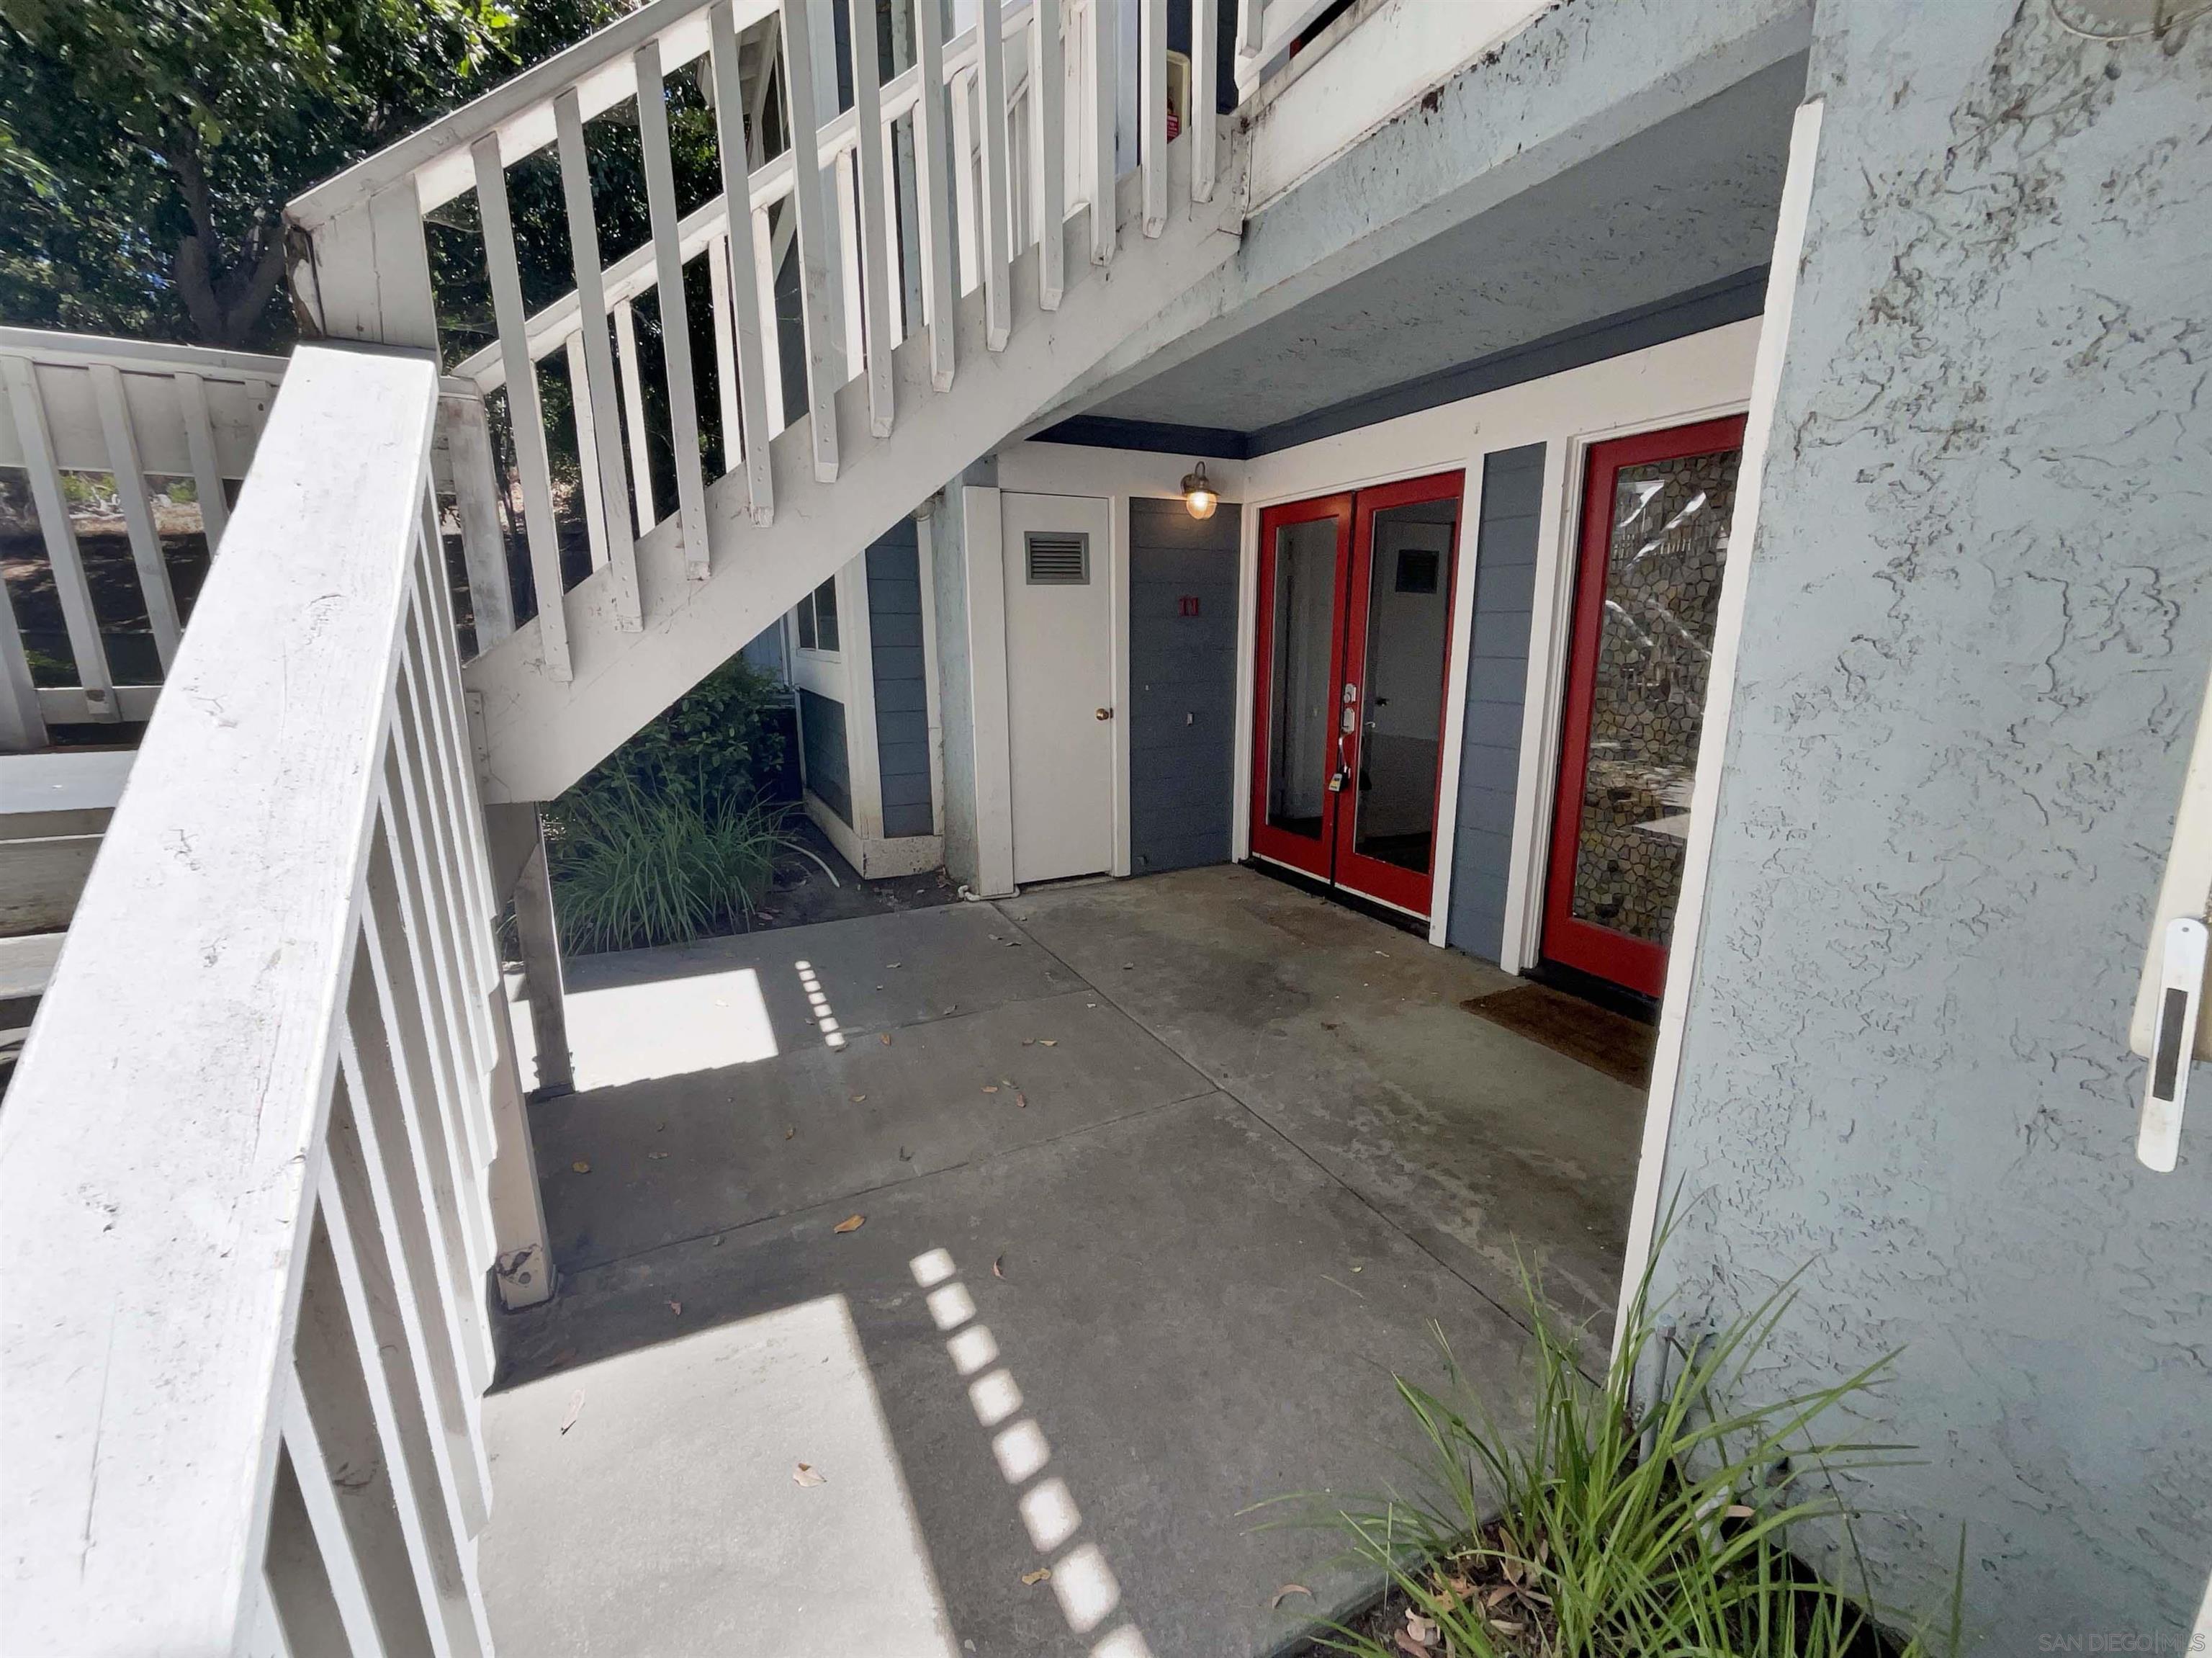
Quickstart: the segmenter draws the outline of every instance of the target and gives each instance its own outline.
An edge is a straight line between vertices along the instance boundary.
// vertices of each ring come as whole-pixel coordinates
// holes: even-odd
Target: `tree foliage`
[[[277,344],[291,338],[282,207],[287,198],[628,9],[625,0],[0,0],[0,316],[15,322],[237,346]]]

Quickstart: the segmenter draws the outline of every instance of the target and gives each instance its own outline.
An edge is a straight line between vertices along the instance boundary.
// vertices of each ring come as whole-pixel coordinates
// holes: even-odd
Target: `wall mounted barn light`
[[[1194,520],[1205,521],[1212,515],[1218,503],[1218,493],[1207,478],[1203,462],[1199,461],[1193,471],[1182,479],[1181,485],[1188,509]]]

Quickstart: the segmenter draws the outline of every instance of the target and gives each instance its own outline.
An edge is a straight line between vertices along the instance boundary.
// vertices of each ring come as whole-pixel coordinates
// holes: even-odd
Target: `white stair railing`
[[[1037,246],[1037,308],[1055,309],[1066,286],[1062,235],[1041,234],[1089,206],[1093,261],[1114,259],[1116,76],[1133,72],[1144,95],[1138,141],[1146,234],[1162,234],[1168,203],[1165,0],[980,0],[978,23],[945,42],[935,0],[916,0],[915,64],[884,79],[872,4],[848,0],[854,105],[827,114],[814,107],[817,56],[830,50],[805,0],[651,0],[629,16],[291,203],[288,217],[309,237],[313,256],[296,275],[302,301],[328,335],[434,349],[439,332],[423,218],[471,190],[476,193],[499,338],[453,369],[483,393],[507,393],[544,671],[558,680],[573,674],[548,444],[538,396],[538,364],[570,376],[594,594],[626,630],[641,627],[636,542],[672,517],[687,576],[703,580],[716,564],[698,435],[696,381],[682,277],[687,263],[708,259],[726,473],[756,524],[775,511],[769,442],[785,425],[775,290],[778,243],[795,240],[804,332],[808,451],[817,479],[833,481],[841,465],[836,392],[866,375],[871,433],[881,438],[910,412],[893,408],[892,352],[927,329],[933,387],[948,390],[956,374],[954,311],[959,295],[984,292],[987,350],[1003,350],[1017,324],[1011,261]],[[533,314],[524,305],[506,170],[550,147],[561,174],[576,277],[574,289]],[[606,263],[597,241],[583,123],[634,100],[651,224],[650,241]],[[482,650],[497,643],[509,609],[503,552],[487,540],[498,519],[484,503],[502,492],[487,443],[453,431],[454,473]],[[695,64],[714,95],[722,192],[680,217],[672,186],[664,78]],[[648,292],[658,296],[667,399],[676,499],[658,500],[644,458],[648,439],[633,308]],[[789,143],[772,158],[744,124],[761,111],[739,67],[740,46],[765,24],[762,65],[777,64]],[[1209,201],[1218,170],[1212,98],[1200,94],[1203,118],[1192,123],[1191,196]],[[1194,84],[1211,91],[1218,0],[1194,0]],[[1114,24],[1119,3],[1140,4],[1139,63],[1119,66]],[[894,164],[910,121],[911,177]]]
[[[483,1652],[490,1645],[474,1561],[490,1493],[477,1403],[491,1372],[486,1289],[501,1247],[526,1234],[543,1295],[542,1227],[494,954],[492,898],[429,483],[438,376],[425,358],[306,346],[296,355],[100,854],[0,1118],[0,1583],[10,1654]]]
[[[176,653],[184,623],[158,518],[194,503],[210,555],[222,539],[228,515],[227,483],[244,477],[286,364],[281,357],[0,326],[0,468],[22,468],[74,669],[40,671],[39,656],[3,585],[0,585],[0,751],[44,747],[49,726],[143,721],[150,715],[160,680],[143,661],[115,663],[94,599],[94,583],[71,511],[71,496],[98,495],[101,516],[120,516],[159,670],[166,671]],[[166,493],[154,485],[157,479],[177,480]]]

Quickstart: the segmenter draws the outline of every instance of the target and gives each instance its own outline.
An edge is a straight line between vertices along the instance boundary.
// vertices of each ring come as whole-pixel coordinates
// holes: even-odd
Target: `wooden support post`
[[[556,923],[538,803],[523,802],[487,807],[485,814],[495,883],[512,891],[536,1053],[537,1085],[532,1098],[554,1097],[574,1091],[574,1073],[565,1022],[564,985]]]
[[[489,1079],[490,1110],[498,1145],[489,1172],[488,1190],[494,1225],[495,1288],[501,1307],[509,1313],[550,1300],[555,1287],[555,1274],[507,1002],[503,980],[489,992],[495,1044],[495,1065]],[[530,867],[543,868],[542,851]],[[556,1013],[565,1039],[565,1018]]]
[[[942,21],[935,6],[916,7],[919,84],[913,127],[918,158],[923,281],[924,312],[930,331],[930,356],[933,385],[940,392],[951,390],[956,369],[954,306],[956,284],[952,262],[956,235],[950,202],[946,170],[947,93],[943,70]]]
[[[1100,265],[1110,264],[1115,252],[1117,231],[1116,94],[1117,90],[1115,16],[1110,0],[1091,0],[1087,15],[1091,60],[1091,233],[1092,261]]]
[[[1143,206],[1142,230],[1148,239],[1161,236],[1166,226],[1168,197],[1166,0],[1142,0],[1140,20],[1139,111],[1142,131],[1139,142]]]
[[[980,0],[976,34],[980,70],[973,87],[977,101],[976,117],[983,170],[981,245],[985,301],[987,350],[998,352],[1005,348],[1012,333],[1008,161],[1009,117],[1003,54],[1003,27],[1000,0]]]
[[[835,399],[843,378],[842,340],[838,333],[829,241],[830,213],[823,181],[807,0],[781,0],[785,70],[799,261],[802,310],[807,345],[807,394],[813,464],[817,482],[835,482],[839,463]]]
[[[1191,192],[1193,202],[1204,203],[1212,199],[1218,162],[1218,129],[1217,111],[1218,0],[1192,0],[1193,25],[1189,60],[1191,71],[1185,125],[1190,138]]]
[[[1031,31],[1030,107],[1032,113],[1039,253],[1039,304],[1046,311],[1057,310],[1065,292],[1066,150],[1063,109],[1064,76],[1061,4],[1059,0],[1035,0]]]

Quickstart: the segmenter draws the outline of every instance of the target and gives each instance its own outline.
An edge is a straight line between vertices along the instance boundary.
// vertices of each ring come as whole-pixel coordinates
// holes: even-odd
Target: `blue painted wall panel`
[[[872,672],[877,711],[877,754],[885,837],[927,836],[933,831],[927,709],[927,705],[916,526],[909,518],[868,548],[866,561]]]
[[[1476,582],[1447,939],[1454,948],[1495,961],[1501,951],[1530,627],[1544,451],[1541,444],[1490,454],[1486,460],[1477,533]]]
[[[1227,862],[1231,850],[1235,734],[1239,516],[1236,505],[1224,502],[1208,521],[1194,521],[1180,501],[1139,499],[1131,501],[1131,706],[1121,712],[1130,722],[1132,869],[1140,873]]]
[[[805,785],[849,826],[852,821],[846,717],[843,703],[803,688],[799,692],[801,728],[801,747]]]

